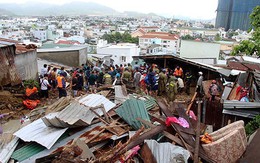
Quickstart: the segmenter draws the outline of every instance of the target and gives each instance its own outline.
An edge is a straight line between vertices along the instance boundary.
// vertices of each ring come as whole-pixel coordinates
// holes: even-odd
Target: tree
[[[221,38],[219,33],[216,34],[214,39],[216,40],[214,41],[220,41],[221,39]]]
[[[250,22],[252,27],[254,31],[250,40],[243,40],[239,45],[235,46],[231,54],[234,55],[238,55],[244,53],[247,55],[254,55],[254,54],[258,56],[260,55],[259,53],[260,49],[260,6],[256,6],[253,11],[250,15]]]

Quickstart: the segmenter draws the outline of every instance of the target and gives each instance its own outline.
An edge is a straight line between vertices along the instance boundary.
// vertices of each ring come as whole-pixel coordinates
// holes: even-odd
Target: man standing
[[[48,71],[47,64],[44,64],[42,68],[41,69],[40,75],[43,77],[44,77],[45,73],[46,75]]]
[[[173,102],[175,100],[175,96],[177,93],[177,86],[175,81],[178,80],[173,76],[171,76],[168,82],[166,91],[169,102]]]
[[[56,88],[57,84],[56,77],[57,79],[57,68],[53,68],[53,69],[50,74],[49,77],[50,75],[50,80],[49,78],[50,82],[51,86],[52,84],[52,88],[53,92],[55,88]]]
[[[159,74],[158,89],[158,94],[159,96],[163,95],[164,92],[165,94],[167,81],[166,71],[164,68]]]
[[[182,92],[184,88],[184,83],[182,78],[177,78],[178,90],[179,93],[183,93]]]
[[[185,91],[187,95],[190,95],[190,87],[192,79],[192,74],[190,72],[186,72],[185,77]]]
[[[121,80],[121,82],[124,84],[128,84],[126,83],[130,82],[131,78],[131,73],[130,73],[128,68],[125,68],[125,70],[122,75]]]
[[[71,86],[72,92],[72,96],[75,97],[77,96],[78,92],[78,80],[79,74],[76,74],[76,76],[72,78]]]
[[[183,71],[181,67],[177,66],[174,71],[174,76],[177,78],[182,78],[183,76]]]
[[[49,96],[48,95],[48,87],[52,87],[51,86],[48,81],[48,75],[46,74],[43,76],[45,77],[40,79],[41,92],[41,96],[42,98],[46,98],[46,100]]]
[[[203,79],[203,73],[202,72],[198,72],[199,76],[199,77],[197,82],[196,91],[199,95],[199,97],[202,97],[204,95],[202,83]]]
[[[63,77],[64,73],[60,73],[59,75],[58,73],[57,80],[57,85],[59,93],[59,98],[64,97],[68,96],[67,95],[66,88],[66,81],[64,75]]]
[[[92,71],[88,81],[89,81],[90,89],[91,93],[96,93],[96,82],[97,78],[96,73],[95,71]]]
[[[135,70],[134,76],[134,80],[133,83],[134,81],[134,86],[137,92],[141,91],[140,90],[140,79],[142,74],[139,72],[139,68],[137,67]]]

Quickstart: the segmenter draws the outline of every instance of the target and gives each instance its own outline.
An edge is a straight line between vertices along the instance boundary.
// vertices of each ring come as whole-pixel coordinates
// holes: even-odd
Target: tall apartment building
[[[225,28],[226,31],[230,29],[232,29],[237,30],[235,29],[248,30],[250,27],[250,20],[249,16],[253,10],[256,6],[260,5],[260,0],[219,0],[218,3],[217,13],[216,22],[216,26],[217,28],[221,27]]]

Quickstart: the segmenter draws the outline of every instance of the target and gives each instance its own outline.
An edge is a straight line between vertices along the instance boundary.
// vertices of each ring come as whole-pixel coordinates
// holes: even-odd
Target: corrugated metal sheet
[[[233,109],[237,108],[235,109],[242,108],[240,109],[251,108],[260,109],[260,102],[245,102],[237,101],[229,100],[225,100],[223,105],[224,109]]]
[[[223,112],[221,113],[225,114],[232,115],[240,117],[250,118],[252,119],[256,116],[260,114],[260,110],[258,111],[259,110],[255,110],[249,109],[251,110],[245,109],[223,109]]]
[[[7,85],[9,84],[16,85],[22,82],[20,78],[17,70],[15,64],[14,57],[15,51],[15,47],[14,45],[10,45],[8,46],[0,47],[0,85]]]
[[[20,162],[40,152],[44,150],[46,148],[36,143],[31,143],[29,144],[24,146],[15,151],[12,155],[11,158],[16,160]]]
[[[72,103],[63,110],[61,112],[53,114],[53,113],[43,118],[44,123],[48,126],[63,127],[72,127],[85,126],[90,125],[92,121],[96,116],[91,110],[88,109],[91,107],[95,107],[100,105],[103,104],[106,112],[107,112],[117,105],[110,101],[108,99],[101,95],[94,94],[90,94],[90,95],[81,98],[77,101],[72,102]],[[102,117],[103,113],[101,109],[96,109],[95,111]]]
[[[129,98],[127,94],[126,90],[124,90],[124,88],[120,85],[116,85],[114,86],[115,90],[115,102],[116,104],[124,102],[125,100]]]
[[[145,120],[150,121],[147,110],[145,109],[145,105],[144,101],[135,99],[129,99],[125,101],[116,111],[117,114],[126,121],[126,122],[137,130],[138,129],[142,126],[142,123],[135,119],[137,118],[141,118]]]
[[[3,163],[7,163],[9,160],[13,152],[17,146],[19,142],[19,138],[18,137],[14,137],[12,141],[11,139],[11,143],[10,141],[2,150],[1,148],[0,157],[0,162]]]
[[[167,142],[165,143],[158,143],[157,141],[153,140],[146,140],[143,142],[147,143],[147,144],[155,158],[158,163],[172,163],[183,162],[187,163],[190,156],[190,155],[189,151],[183,148],[172,144]]]
[[[48,149],[50,149],[54,144],[61,136],[67,129],[68,128],[63,129],[57,128],[47,127],[42,120],[43,119],[39,119],[26,126],[14,133],[14,135],[18,137],[27,142],[31,142],[32,141],[36,142],[40,144]]]
[[[149,110],[153,108],[157,105],[156,99],[150,96],[143,96],[139,97],[138,95],[133,95],[129,97],[132,98],[133,98],[144,101],[146,110]]]

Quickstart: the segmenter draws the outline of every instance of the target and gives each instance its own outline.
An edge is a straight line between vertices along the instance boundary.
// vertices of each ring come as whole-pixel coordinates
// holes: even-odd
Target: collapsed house
[[[247,73],[242,73],[239,71],[237,79],[233,85],[226,85],[222,87],[223,92],[218,101],[210,102],[206,100],[202,103],[199,98],[187,103],[182,103],[176,100],[174,104],[169,104],[162,98],[156,99],[147,95],[126,93],[129,91],[124,86],[118,85],[100,88],[99,94],[91,94],[72,99],[69,97],[64,97],[47,106],[36,108],[28,116],[28,121],[21,125],[15,130],[8,132],[8,140],[1,145],[0,156],[0,162],[7,162],[10,158],[15,161],[22,162],[123,162],[129,161],[158,162],[187,162],[191,161],[198,162],[199,157],[204,162],[235,162],[239,160],[245,162],[251,159],[252,154],[247,151],[257,148],[252,143],[257,141],[259,137],[259,131],[249,145],[247,141],[244,125],[257,114],[258,105],[259,79],[259,72],[255,71]],[[219,78],[219,83],[221,83],[220,75],[225,76],[229,76],[233,70],[226,68],[221,68],[183,59],[177,59],[173,56],[168,63],[175,63],[170,65],[188,66],[193,71],[203,71],[207,79],[203,82],[203,89],[207,91],[213,78]],[[240,94],[236,89],[240,87],[250,86],[251,91],[250,99],[254,99],[254,102],[243,102],[239,101]],[[162,58],[159,57],[157,64],[167,63],[169,55]],[[154,63],[158,59],[153,57],[147,59],[147,62]],[[248,115],[249,109],[244,107],[249,107],[254,111]],[[211,131],[208,129],[211,125],[213,129]],[[187,115],[187,113],[190,107],[190,111]]]
[[[37,79],[38,75],[37,63],[36,46],[32,45],[24,45],[20,44],[17,42],[12,40],[4,39],[0,38],[0,85],[3,86],[11,84],[9,85],[15,85],[20,84],[22,80]]]

